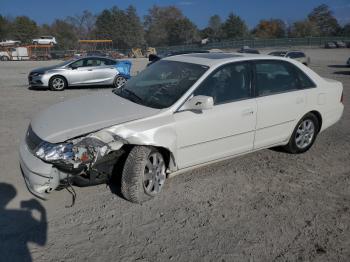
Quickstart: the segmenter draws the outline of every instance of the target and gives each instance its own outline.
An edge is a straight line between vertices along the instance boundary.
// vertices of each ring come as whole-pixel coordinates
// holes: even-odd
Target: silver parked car
[[[130,75],[131,63],[128,61],[118,61],[103,57],[87,57],[79,59],[70,60],[54,66],[39,68],[35,69],[30,72],[28,77],[29,85],[33,87],[47,87],[54,91],[61,91],[70,86],[83,86],[106,85],[112,85],[116,87],[119,87],[125,84]]]
[[[269,55],[276,56],[285,57],[293,59],[298,61],[303,64],[307,66],[310,64],[310,57],[306,56],[306,55],[304,52],[300,51],[275,51],[270,53],[269,54]]]

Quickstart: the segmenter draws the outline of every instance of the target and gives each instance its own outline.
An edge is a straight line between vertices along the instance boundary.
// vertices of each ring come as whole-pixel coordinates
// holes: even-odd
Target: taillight
[[[343,102],[344,96],[342,91],[340,102],[343,104],[345,104]]]

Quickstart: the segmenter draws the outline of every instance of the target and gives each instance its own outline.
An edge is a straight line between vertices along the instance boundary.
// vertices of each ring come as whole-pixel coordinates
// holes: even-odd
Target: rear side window
[[[251,96],[251,68],[249,63],[235,63],[222,66],[205,79],[203,83],[195,90],[194,95],[202,95],[209,96],[213,97],[214,103],[216,105],[230,102],[250,98]]]
[[[298,68],[294,66],[293,66],[295,69],[295,71],[299,81],[299,87],[300,89],[304,89],[316,87],[315,83],[304,73]]]
[[[116,63],[116,61],[108,59],[102,59],[102,61],[103,61],[105,65],[115,65]]]
[[[281,61],[256,61],[255,65],[256,69],[256,88],[259,96],[263,96],[280,93],[296,90],[298,89],[299,83],[298,78],[295,76],[295,72],[292,66],[288,63]]]

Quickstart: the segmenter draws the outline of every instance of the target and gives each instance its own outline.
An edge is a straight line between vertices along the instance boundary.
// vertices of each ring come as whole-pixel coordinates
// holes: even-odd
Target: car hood
[[[38,68],[33,69],[31,72],[32,73],[36,72],[39,73],[45,73],[47,71],[61,68],[61,66],[55,65],[51,66]]]
[[[63,142],[69,139],[111,126],[151,116],[159,112],[160,110],[147,107],[137,104],[116,95],[111,92],[104,92],[68,100],[54,105],[41,112],[32,119],[31,126],[33,131],[43,140],[53,143]]]

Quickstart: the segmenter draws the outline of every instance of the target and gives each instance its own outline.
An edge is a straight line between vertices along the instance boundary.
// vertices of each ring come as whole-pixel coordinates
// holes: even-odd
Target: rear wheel
[[[312,146],[315,140],[318,133],[320,124],[316,116],[312,113],[308,113],[300,120],[294,130],[289,142],[285,147],[286,151],[294,154],[303,153],[309,150]]]
[[[51,78],[49,82],[49,88],[53,91],[60,91],[64,90],[67,86],[67,82],[65,78],[61,76],[55,76]]]
[[[125,77],[121,76],[117,76],[114,81],[114,87],[119,88],[123,86],[127,81],[127,79]]]
[[[161,153],[156,149],[152,147],[140,146],[135,146],[130,152],[126,160],[123,171],[122,176],[121,190],[124,197],[128,200],[135,203],[141,203],[146,201],[159,194],[161,191],[164,185],[166,177],[166,167],[164,159]]]

